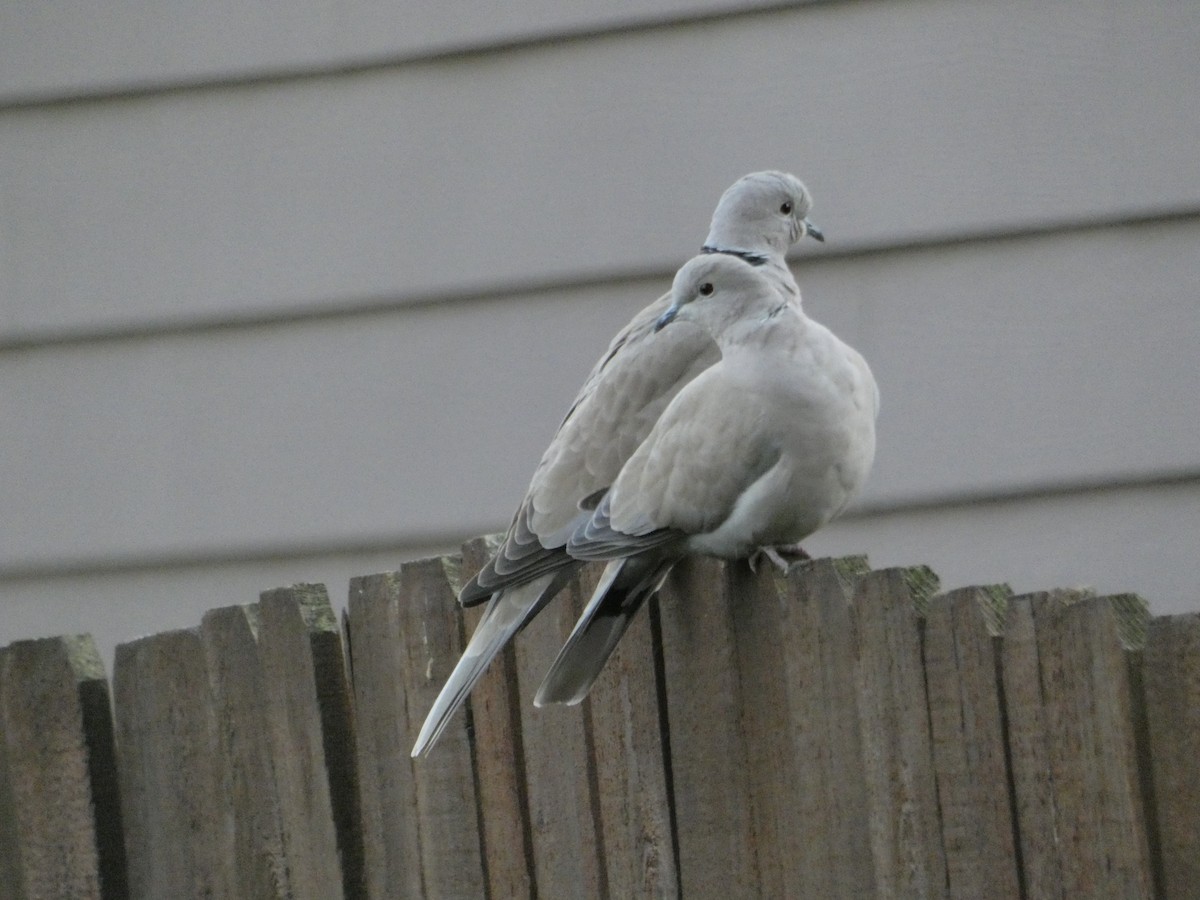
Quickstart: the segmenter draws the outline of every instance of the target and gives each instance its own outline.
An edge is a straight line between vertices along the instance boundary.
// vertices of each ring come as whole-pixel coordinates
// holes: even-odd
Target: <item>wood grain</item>
[[[494,898],[531,896],[533,889],[533,852],[520,729],[520,694],[517,679],[515,650],[511,643],[497,657],[472,691],[468,704],[471,726],[471,744],[476,773],[482,837],[490,896]],[[475,575],[493,555],[500,536],[475,538],[463,545],[460,579],[463,584]],[[481,605],[463,610],[466,640],[474,632],[486,606]]]
[[[1081,599],[1080,595],[1070,592],[1041,593],[1010,598],[1007,608],[1001,652],[1002,680],[1016,823],[1018,830],[1023,882],[1029,900],[1046,900],[1063,897],[1062,852],[1057,824],[1058,811],[1051,769],[1046,707],[1043,692],[1034,610],[1048,604],[1064,604]]]
[[[750,754],[741,723],[742,700],[738,669],[738,650],[732,615],[732,596],[723,564],[709,559],[693,558],[678,565],[660,592],[663,665],[671,757],[671,771],[679,854],[679,879],[683,897],[751,897],[760,894],[760,876],[756,858],[753,809],[749,801],[751,788]]]
[[[327,897],[362,896],[362,851],[358,821],[356,774],[353,767],[354,735],[348,708],[348,687],[342,656],[340,631],[323,585],[301,584],[264,592],[260,598],[259,642],[265,677],[275,687],[267,695],[266,714],[275,761],[276,786],[290,876],[296,896]]]
[[[587,712],[596,776],[596,788],[602,829],[607,889],[610,897],[647,898],[674,898],[680,893],[674,846],[672,813],[663,739],[665,710],[660,706],[658,621],[658,600],[654,597],[634,619],[587,698]],[[589,598],[603,571],[602,565],[590,565],[582,571],[579,581],[581,599]]]
[[[779,597],[781,641],[785,648],[782,675],[786,682],[790,736],[796,774],[795,793],[783,793],[779,802],[792,805],[794,818],[782,836],[781,855],[792,860],[787,897],[864,897],[876,895],[877,880],[871,850],[867,790],[855,673],[856,626],[850,601],[856,580],[868,571],[865,557],[842,559],[820,559],[796,565],[789,571],[785,595]]]
[[[1161,848],[1162,892],[1168,898],[1200,898],[1200,780],[1197,776],[1197,765],[1200,760],[1200,613],[1151,619],[1143,657],[1143,677],[1157,818],[1156,829]]]
[[[1072,604],[1034,603],[1033,610],[1045,711],[1044,726],[1055,801],[1056,825],[1061,851],[1063,888],[1067,897],[1152,897],[1152,870],[1140,781],[1133,697],[1122,636],[1123,628],[1116,607],[1128,606],[1119,598],[1088,598]]]
[[[530,624],[516,641],[515,653],[521,734],[535,876],[539,896],[604,896],[605,889],[604,847],[594,761],[591,751],[587,705],[534,707],[532,699],[551,663],[566,640],[582,607],[578,583],[569,584]]]
[[[234,896],[238,891],[233,834],[225,825],[232,815],[230,792],[220,754],[221,740],[207,673],[203,646],[198,630],[178,630],[144,638],[117,646],[113,678],[118,766],[132,898]]]
[[[403,637],[401,636],[399,573],[384,573],[351,579],[348,606],[350,644],[358,734],[358,759],[362,804],[365,874],[368,897],[422,897],[421,857],[415,781],[409,757],[410,733],[415,737],[407,704]],[[453,747],[455,734],[445,736]]]
[[[947,867],[938,808],[925,681],[921,655],[920,614],[938,585],[936,576],[924,567],[905,569],[892,568],[871,572],[857,583],[853,603],[857,623],[855,665],[864,765],[870,799],[870,837],[879,894],[891,897],[919,896],[927,898],[947,896]]]
[[[800,770],[806,763],[795,752],[790,724],[791,709],[787,678],[783,677],[788,652],[782,622],[786,580],[773,565],[765,561],[755,574],[745,563],[726,563],[732,629],[736,649],[737,715],[747,764],[748,805],[751,814],[754,856],[761,896],[783,897],[800,895],[803,873],[799,871],[796,843]],[[709,777],[721,777],[717,769]]]
[[[221,760],[232,809],[233,853],[231,860],[233,878],[248,898],[286,898],[293,889],[283,838],[283,824],[277,797],[274,751],[266,724],[268,688],[257,641],[258,606],[231,606],[208,611],[203,618],[200,631],[213,697]]]
[[[395,764],[411,769],[415,795],[415,826],[418,834],[424,895],[431,897],[480,896],[486,880],[480,837],[475,777],[464,717],[446,729],[435,753],[416,761],[408,755],[421,724],[462,649],[461,617],[453,584],[457,583],[458,558],[440,557],[415,561],[401,566],[396,582],[401,650],[399,677],[405,690],[406,729],[400,746],[385,749],[401,757]]]
[[[969,587],[932,598],[926,615],[923,648],[938,800],[951,896],[1002,899],[1021,895],[1006,755],[1002,697],[996,647],[1009,592],[1003,587]]]
[[[113,731],[104,669],[91,638],[87,635],[15,642],[0,650],[0,856],[0,893],[16,898],[59,897],[97,898],[124,895],[128,890],[121,815],[115,781]]]

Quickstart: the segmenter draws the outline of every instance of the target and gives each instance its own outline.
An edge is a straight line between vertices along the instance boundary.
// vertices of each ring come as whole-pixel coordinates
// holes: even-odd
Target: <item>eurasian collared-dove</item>
[[[580,518],[606,490],[679,390],[721,356],[706,330],[686,323],[658,334],[654,326],[671,302],[668,293],[638,313],[614,339],[590,373],[536,469],[528,490],[496,555],[462,590],[459,601],[466,607],[487,601],[488,606],[463,655],[431,709],[413,749],[414,757],[428,751],[487,667],[507,642],[531,620],[571,577],[580,565],[564,549]],[[799,304],[799,291],[784,258],[789,247],[807,235],[823,241],[821,233],[807,218],[812,202],[805,186],[791,174],[767,171],[744,176],[727,189],[718,203],[702,253],[738,257],[756,268],[788,303]]]
[[[720,345],[721,359],[682,388],[624,466],[589,518],[576,525],[566,549],[574,559],[610,561],[597,588],[538,691],[534,703],[578,703],[585,696],[638,608],[661,584],[678,560],[691,552],[726,558],[744,558],[759,547],[796,543],[836,517],[862,487],[873,461],[879,392],[863,357],[793,304],[783,301],[772,283],[744,262],[730,257],[697,256],[675,276],[671,304],[655,327],[688,320],[702,326]]]

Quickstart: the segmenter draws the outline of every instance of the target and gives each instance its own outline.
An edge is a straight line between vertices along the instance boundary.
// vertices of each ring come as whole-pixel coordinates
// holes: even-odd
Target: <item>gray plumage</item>
[[[670,307],[659,320],[663,329],[685,320],[704,328],[720,346],[721,360],[697,376],[678,393],[588,517],[575,526],[566,550],[574,559],[610,561],[600,583],[539,689],[534,703],[578,703],[587,693],[638,608],[658,589],[679,558],[695,553],[727,558],[746,557],[760,547],[797,543],[836,517],[861,489],[874,458],[878,390],[864,358],[793,304],[782,301],[774,285],[755,269],[729,256],[700,256],[688,262],[676,276]]]
[[[426,719],[412,752],[416,756],[429,751],[495,655],[547,604],[582,564],[568,552],[567,543],[580,523],[586,519],[679,390],[721,357],[716,344],[704,328],[685,322],[660,332],[654,326],[671,304],[671,294],[666,294],[637,314],[615,338],[589,374],[536,469],[527,492],[497,553],[459,593],[462,605],[488,604],[473,636]],[[824,239],[807,217],[812,203],[806,188],[796,177],[780,172],[758,172],[741,178],[724,193],[716,207],[704,248],[714,258],[749,258],[782,301],[799,307],[799,291],[784,258],[788,249],[806,235]]]

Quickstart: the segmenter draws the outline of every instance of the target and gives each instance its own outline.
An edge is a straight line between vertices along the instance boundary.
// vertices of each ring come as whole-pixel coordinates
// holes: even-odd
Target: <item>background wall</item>
[[[1200,5],[1174,2],[742,2],[519,0],[501,5],[297,1],[276,12],[221,0],[202,5],[66,2],[0,7],[0,639],[90,630],[104,649],[142,633],[195,624],[204,608],[253,600],[261,589],[302,580],[325,581],[340,604],[350,575],[378,571],[505,526],[542,450],[586,371],[627,317],[666,288],[675,269],[699,247],[719,193],[745,171],[782,167],[808,182],[827,244],[806,243],[794,258],[807,309],[865,352],[884,393],[876,471],[856,511],[806,544],[817,554],[867,552],[875,565],[930,562],[949,585],[1007,580],[1016,590],[1077,585],[1143,592],[1156,613],[1200,608],[1200,151]]]

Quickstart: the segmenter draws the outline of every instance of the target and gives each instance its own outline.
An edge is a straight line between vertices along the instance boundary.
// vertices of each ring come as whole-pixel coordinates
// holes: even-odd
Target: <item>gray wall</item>
[[[1200,59],[1200,5],[1192,3],[862,2],[759,4],[673,0],[521,0],[453,16],[454,5],[298,0],[277,15],[223,0],[194,8],[113,1],[0,5],[0,639],[90,630],[105,648],[141,633],[194,624],[203,608],[253,600],[260,589],[301,580],[324,580],[340,602],[348,579],[504,526],[575,387],[616,328],[662,290],[703,237],[715,198],[739,174],[764,167],[787,168],[808,182],[828,244],[804,246],[794,260],[808,310],[862,349],[884,392],[877,469],[856,511],[807,543],[814,553],[868,552],[876,565],[929,561],[948,585],[1005,580],[1019,590],[1061,585],[1142,591],[1157,612],[1200,608],[1196,558],[1200,543]]]

